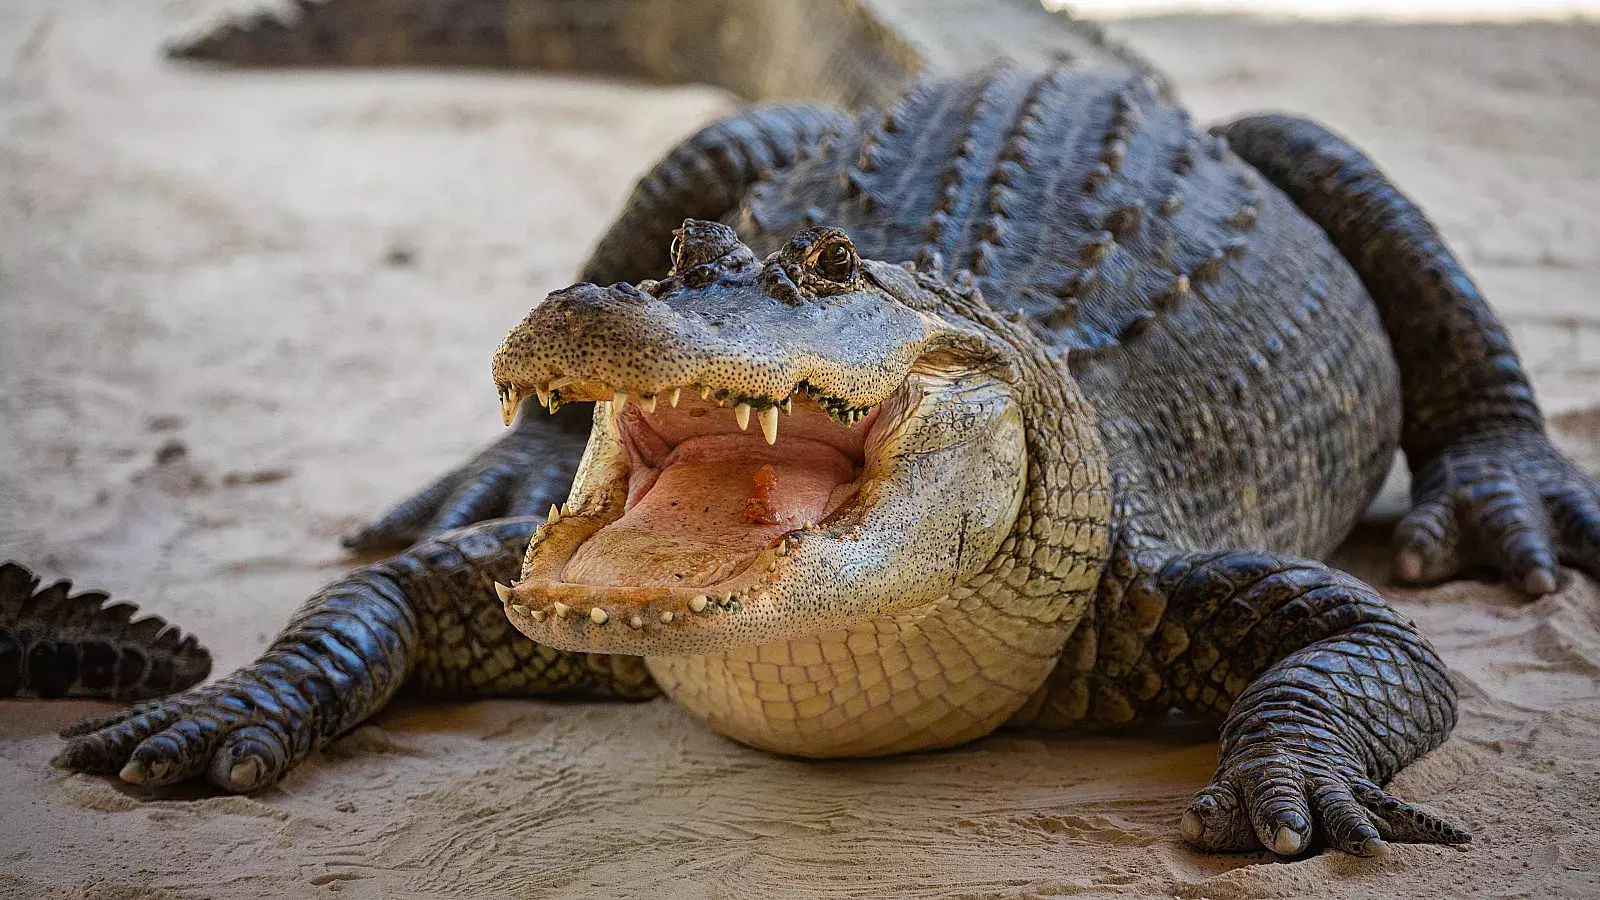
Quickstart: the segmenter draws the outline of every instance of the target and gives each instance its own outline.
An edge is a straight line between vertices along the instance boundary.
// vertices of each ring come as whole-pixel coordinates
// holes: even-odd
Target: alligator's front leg
[[[442,535],[393,558],[359,570],[321,590],[307,602],[259,660],[211,684],[81,723],[63,733],[71,739],[54,764],[75,771],[119,775],[128,782],[157,786],[203,777],[227,791],[246,792],[266,787],[320,746],[374,714],[406,683],[433,694],[454,696],[539,695],[596,687],[630,699],[653,696],[656,690],[640,659],[563,652],[533,643],[509,626],[494,586],[514,580],[537,519],[496,521]]]
[[[1097,598],[1095,613],[1070,639],[1061,662],[1026,722],[1050,726],[1111,726],[1176,706],[1223,719],[1219,770],[1182,817],[1181,832],[1190,843],[1211,851],[1268,848],[1282,855],[1300,854],[1316,842],[1368,857],[1386,852],[1385,841],[1455,844],[1471,840],[1466,831],[1388,794],[1381,787],[1394,773],[1443,742],[1456,722],[1456,693],[1443,664],[1407,618],[1391,608],[1370,587],[1347,575],[1311,561],[1247,551],[1183,553],[1155,543],[1119,547]]]
[[[1180,823],[1185,839],[1210,850],[1250,849],[1260,844],[1286,856],[1304,851],[1319,837],[1327,846],[1364,856],[1386,854],[1385,841],[1456,844],[1471,840],[1467,831],[1386,793],[1381,786],[1401,769],[1444,741],[1457,720],[1457,694],[1443,663],[1406,617],[1389,607],[1373,589],[1350,576],[1312,561],[1243,551],[1177,556],[1137,588],[1168,597],[1167,614],[1152,646],[1154,660],[1182,707],[1223,717],[1219,769],[1211,784],[1196,797]]]

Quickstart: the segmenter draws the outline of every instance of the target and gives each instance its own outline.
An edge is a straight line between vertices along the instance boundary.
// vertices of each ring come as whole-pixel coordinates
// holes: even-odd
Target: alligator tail
[[[812,99],[850,107],[888,105],[918,74],[959,75],[992,63],[998,53],[1027,67],[1053,66],[1068,57],[1079,66],[1152,77],[1165,89],[1165,81],[1128,48],[1107,40],[1098,25],[1045,9],[1039,0],[548,0],[284,0],[275,8],[204,23],[192,36],[169,45],[170,56],[243,65],[396,65],[510,67],[620,76],[667,83],[700,83],[721,87],[750,101]]]
[[[132,622],[138,608],[127,603],[106,603],[108,595],[94,590],[71,595],[71,582],[63,580],[41,589],[39,577],[17,563],[0,564],[0,698],[95,698],[131,701],[152,698],[182,690],[202,681],[210,672],[212,657],[192,635],[186,636],[157,616],[148,616]]]

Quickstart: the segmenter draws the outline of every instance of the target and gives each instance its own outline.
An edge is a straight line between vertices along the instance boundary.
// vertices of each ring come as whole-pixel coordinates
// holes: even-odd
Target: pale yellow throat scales
[[[871,756],[955,746],[989,734],[1011,717],[1043,683],[1052,670],[1064,642],[1093,594],[1095,575],[1087,572],[1061,589],[1075,597],[1053,608],[1060,617],[1046,623],[1031,615],[1006,613],[999,607],[1016,605],[1016,590],[999,573],[985,570],[941,599],[904,614],[868,620],[802,640],[736,648],[713,655],[646,658],[657,684],[674,700],[725,736],[761,749],[805,757]]]

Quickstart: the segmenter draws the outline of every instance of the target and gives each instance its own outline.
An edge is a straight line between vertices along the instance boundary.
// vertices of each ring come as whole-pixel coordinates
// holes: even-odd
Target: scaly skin
[[[156,786],[202,777],[225,790],[244,793],[273,783],[292,765],[379,710],[404,683],[439,696],[460,697],[568,693],[596,687],[626,698],[648,698],[657,692],[637,659],[561,652],[520,637],[499,612],[492,584],[515,573],[536,520],[508,519],[424,541],[404,555],[357,571],[323,589],[307,602],[255,664],[174,699],[142,704],[82,723],[64,733],[70,740],[53,762],[74,771],[114,774],[132,783]]]
[[[39,578],[19,564],[8,562],[0,566],[0,698],[22,697],[51,698],[65,697],[140,700],[183,690],[204,679],[211,669],[211,656],[192,635],[187,637],[158,617],[148,616],[131,622],[138,609],[127,603],[104,605],[108,595],[93,591],[70,595],[72,584],[65,580],[41,589]]]
[[[421,545],[318,595],[263,660],[218,683],[81,730],[62,762],[149,783],[207,774],[226,789],[252,790],[376,709],[401,682],[533,694],[574,686],[548,674],[603,671],[624,696],[655,689],[629,654],[643,655],[656,685],[720,731],[756,746],[809,755],[863,755],[953,745],[1008,722],[1066,728],[1117,726],[1175,706],[1223,720],[1220,769],[1181,819],[1183,837],[1202,848],[1385,853],[1386,841],[1465,842],[1465,831],[1383,792],[1386,779],[1449,735],[1457,698],[1437,654],[1372,588],[1312,561],[1344,539],[1401,446],[1415,470],[1418,507],[1400,528],[1397,570],[1407,578],[1446,577],[1467,564],[1495,564],[1529,595],[1554,589],[1557,558],[1600,574],[1600,489],[1550,447],[1524,374],[1491,312],[1424,216],[1357,150],[1309,122],[1263,116],[1199,134],[1139,61],[1018,5],[950,2],[961,15],[993,13],[995,34],[1019,34],[1023,66],[922,81],[890,105],[912,73],[969,73],[981,60],[967,19],[911,14],[894,2],[832,3],[800,27],[771,3],[719,6],[791,58],[787,67],[748,47],[708,47],[653,2],[601,2],[543,32],[509,13],[558,16],[557,3],[485,5],[448,59],[584,67],[720,83],[753,98],[801,95],[886,108],[852,117],[826,105],[755,109],[710,126],[647,175],[583,272],[592,282],[551,294],[503,344],[494,366],[508,420],[522,399],[595,402],[595,427],[580,465],[570,422],[543,431],[527,410],[506,443],[401,507],[357,543],[409,539],[494,514],[552,487],[536,471],[577,468],[570,499],[543,524],[489,522]],[[642,420],[664,426],[684,395],[686,416],[756,418],[771,442],[829,421],[870,435],[858,492],[817,524],[779,535],[715,590],[586,580],[578,557],[637,501],[629,480]],[[245,61],[433,59],[397,2],[332,0],[300,30],[260,24],[186,46],[188,54]],[[1050,45],[1080,54],[1082,66],[1049,66]],[[524,657],[544,661],[526,677],[504,667]]]

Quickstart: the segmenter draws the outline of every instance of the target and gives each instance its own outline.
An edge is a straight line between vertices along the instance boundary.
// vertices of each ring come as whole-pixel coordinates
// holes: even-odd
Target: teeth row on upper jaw
[[[753,410],[768,445],[776,443],[778,429],[778,411],[787,415],[792,412],[793,393],[783,398],[740,396],[702,384],[690,386],[704,400],[714,399],[719,406],[733,405],[736,421],[742,431],[748,428]],[[867,416],[873,407],[852,407],[844,400],[828,396],[803,380],[797,387],[795,393],[803,393],[812,399],[828,416],[846,427],[851,427]],[[671,407],[679,406],[683,387],[674,387],[658,394],[633,395],[612,389],[612,402],[618,410],[635,398],[645,413],[655,413],[659,399],[664,397]],[[552,389],[549,383],[536,384],[536,393],[540,403],[553,414],[564,402],[558,389]],[[502,401],[506,398],[509,389],[502,387]]]

